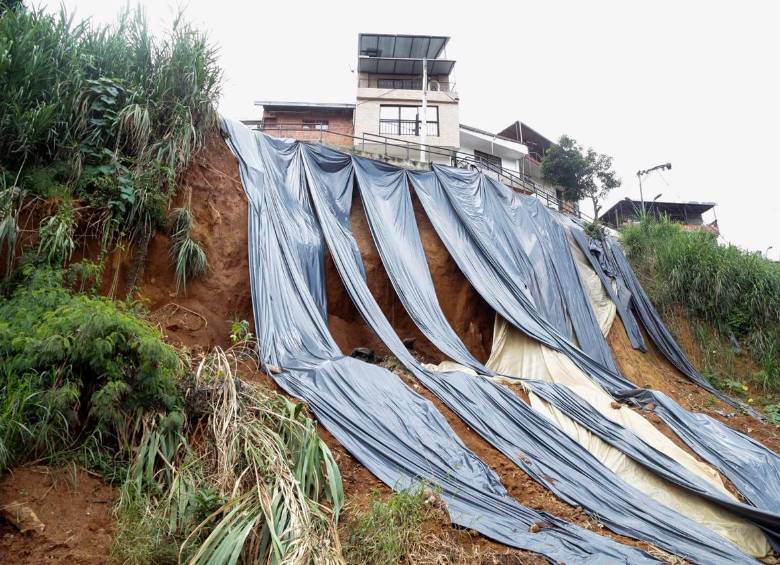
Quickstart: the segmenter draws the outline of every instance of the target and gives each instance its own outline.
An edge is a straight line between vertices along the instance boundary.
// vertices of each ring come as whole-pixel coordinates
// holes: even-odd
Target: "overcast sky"
[[[764,251],[771,244],[770,258],[780,259],[780,142],[780,64],[779,4],[772,2],[578,2],[445,2],[423,1],[363,2],[191,0],[186,3],[157,0],[141,0],[155,29],[163,30],[178,6],[183,6],[189,20],[206,30],[219,48],[225,79],[220,107],[224,114],[238,118],[258,117],[253,100],[354,102],[356,45],[358,32],[431,34],[452,36],[446,56],[457,61],[455,72],[462,122],[494,132],[520,119],[553,140],[566,133],[585,145],[611,155],[624,184],[607,201],[608,206],[623,197],[639,198],[636,170],[671,161],[673,169],[644,182],[646,200],[661,192],[661,200],[714,201],[723,239],[752,250]],[[108,23],[125,2],[117,0],[65,0],[64,4],[81,16]],[[42,4],[55,10],[61,2],[53,0]]]

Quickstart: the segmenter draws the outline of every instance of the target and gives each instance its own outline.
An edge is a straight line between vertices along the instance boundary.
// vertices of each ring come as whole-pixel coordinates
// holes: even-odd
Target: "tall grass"
[[[171,244],[170,253],[175,272],[177,291],[186,290],[186,280],[200,276],[205,273],[208,267],[207,257],[200,244],[192,236],[195,225],[193,216],[189,208],[175,208],[172,213],[173,227],[171,237]]]
[[[737,341],[749,349],[762,368],[765,389],[780,386],[780,349],[777,344],[780,339],[780,265],[767,260],[758,253],[750,253],[732,245],[719,245],[714,234],[703,232],[686,232],[667,219],[657,220],[648,217],[636,225],[625,228],[621,234],[627,254],[655,303],[663,310],[672,307],[682,307],[692,318],[708,323],[724,340]]]
[[[339,541],[335,527],[343,501],[341,477],[334,459],[302,407],[263,386],[239,381],[235,364],[249,361],[252,354],[243,341],[227,352],[217,349],[200,360],[189,388],[191,428],[194,432],[191,450],[181,450],[168,458],[170,473],[162,469],[136,480],[132,471],[123,491],[119,511],[119,531],[114,546],[114,558],[127,563],[166,562],[174,560],[169,547],[177,547],[178,559],[192,563],[250,562],[255,563],[342,563]],[[141,448],[135,469],[154,468],[145,462],[149,448]],[[158,445],[152,431],[143,445]]]
[[[204,35],[178,17],[163,37],[152,36],[142,10],[123,10],[113,25],[107,26],[76,20],[63,9],[56,16],[39,9],[19,8],[0,12],[0,175],[7,179],[0,186],[2,192],[23,188],[33,195],[48,198],[50,185],[57,185],[94,212],[102,221],[90,224],[103,235],[105,244],[122,238],[141,243],[164,222],[164,209],[175,192],[175,178],[202,143],[205,135],[216,123],[215,104],[219,94],[221,72],[216,62],[216,51]],[[4,242],[14,240],[6,231],[14,227],[5,211],[1,219]],[[40,169],[57,171],[41,184]],[[10,198],[0,194],[0,203]]]

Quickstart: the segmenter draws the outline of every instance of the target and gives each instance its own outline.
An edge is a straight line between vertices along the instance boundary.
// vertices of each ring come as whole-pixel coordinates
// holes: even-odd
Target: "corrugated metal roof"
[[[374,74],[399,75],[422,75],[422,63],[423,59],[405,59],[393,58],[360,56],[358,60],[358,72]],[[451,74],[455,61],[440,59],[427,59],[427,71],[429,75],[441,75],[448,76]]]
[[[450,38],[446,36],[373,34],[372,34],[362,33],[358,35],[358,50],[359,56],[409,59],[435,59],[439,57],[446,46]]]

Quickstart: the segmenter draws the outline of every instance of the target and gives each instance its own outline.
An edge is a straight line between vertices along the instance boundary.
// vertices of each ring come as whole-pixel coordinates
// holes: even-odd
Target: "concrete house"
[[[540,162],[545,150],[554,143],[522,122],[517,121],[496,133],[460,123],[459,100],[453,77],[455,61],[446,57],[447,36],[373,34],[361,32],[358,36],[356,71],[357,77],[355,103],[331,103],[276,101],[258,101],[254,104],[262,108],[262,119],[244,121],[269,134],[334,145],[359,153],[409,166],[424,167],[437,163],[479,170],[518,191],[536,195],[548,206],[579,215],[578,205],[560,200],[560,191],[542,180]]]
[[[375,144],[384,144],[386,137],[416,142],[422,146],[428,145],[456,152],[460,143],[458,106],[459,101],[451,75],[456,62],[443,56],[450,37],[439,36],[359,34],[358,41],[356,108],[354,118],[355,144],[368,151]],[[415,160],[449,163],[448,151],[426,152],[423,147],[417,147],[408,157]]]

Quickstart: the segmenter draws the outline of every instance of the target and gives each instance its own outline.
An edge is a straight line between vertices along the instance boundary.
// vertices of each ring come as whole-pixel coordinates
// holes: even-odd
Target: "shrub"
[[[432,508],[425,504],[430,495],[422,485],[411,488],[394,493],[385,501],[381,500],[378,493],[373,493],[371,506],[366,511],[356,512],[345,526],[342,541],[344,555],[348,563],[367,563],[389,565],[398,563],[410,555],[416,543],[420,541],[420,527]]]
[[[66,271],[28,264],[23,269],[22,277],[8,298],[0,300],[0,355],[4,360],[0,398],[0,453],[7,454],[0,462],[0,470],[17,458],[50,455],[69,447],[93,432],[100,434],[101,443],[111,445],[118,451],[130,449],[141,419],[148,413],[176,414],[181,406],[175,380],[184,369],[176,351],[164,342],[159,331],[138,317],[128,305],[95,296],[73,293],[66,285],[67,278],[77,270]],[[178,419],[169,417],[164,420],[174,428]]]
[[[216,125],[215,103],[218,98],[221,72],[216,63],[216,52],[205,37],[177,16],[169,33],[161,38],[152,36],[141,10],[122,12],[113,26],[97,25],[88,20],[77,21],[63,10],[57,15],[22,7],[0,12],[0,177],[0,193],[21,189],[31,196],[69,198],[83,201],[99,220],[89,223],[96,233],[104,234],[104,244],[124,239],[145,243],[151,231],[162,225],[165,209],[175,190],[175,177],[201,145],[207,131]],[[0,243],[15,241],[5,231],[17,228],[2,204],[11,198],[0,194]]]

